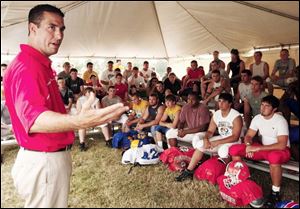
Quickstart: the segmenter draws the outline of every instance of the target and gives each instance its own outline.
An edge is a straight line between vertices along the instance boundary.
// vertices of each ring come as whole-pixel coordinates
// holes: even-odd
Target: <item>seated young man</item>
[[[163,135],[165,135],[169,129],[170,130],[172,127],[173,129],[177,127],[179,121],[179,117],[181,109],[181,107],[180,106],[176,104],[176,97],[173,95],[167,95],[165,99],[166,104],[166,108],[162,117],[159,123],[159,125],[155,126],[156,137],[155,138],[157,145],[162,148],[163,142]]]
[[[208,127],[210,120],[210,113],[206,105],[200,103],[199,96],[192,92],[188,94],[188,103],[184,105],[181,110],[178,127],[177,129],[171,129],[166,133],[166,137],[168,141],[169,147],[173,147],[177,146],[177,140],[182,141],[188,142],[192,143],[194,137],[199,137],[203,138]]]
[[[131,99],[132,103],[130,106],[132,107],[132,111],[130,115],[129,114],[128,119],[126,122],[125,130],[127,133],[130,129],[135,127],[146,110],[148,106],[148,101],[141,99],[139,95],[136,93],[135,93],[131,95]]]
[[[233,103],[233,98],[231,94],[227,93],[221,93],[219,97],[218,106],[219,104],[219,110],[215,112],[210,122],[208,130],[203,138],[193,138],[193,147],[196,148],[189,165],[187,169],[182,172],[175,180],[178,181],[183,181],[189,178],[193,177],[194,170],[199,162],[201,161],[205,151],[206,152],[218,153],[219,160],[224,163],[229,162],[229,154],[228,156],[229,147],[234,144],[240,143],[240,136],[242,128],[242,119],[239,113],[231,107]],[[217,128],[220,135],[213,136]]]
[[[92,87],[88,87],[84,90],[84,94],[77,100],[77,104],[76,106],[78,114],[81,110],[83,105],[88,99],[91,93],[94,93],[95,95],[95,92]],[[80,151],[86,151],[87,149],[85,143],[86,129],[80,129],[78,130],[79,136],[80,146],[79,144]],[[102,130],[102,132],[105,138],[105,141],[109,141],[111,136],[109,132],[109,129],[107,124],[104,124],[100,126]],[[92,104],[90,108],[93,109],[100,109],[100,102],[98,98],[96,96],[95,99]]]
[[[78,98],[82,95],[84,88],[84,80],[82,79],[77,76],[78,72],[78,70],[74,68],[73,67],[70,71],[70,76],[66,81],[66,86],[73,92],[74,98],[74,102],[76,102]]]
[[[274,208],[276,202],[280,201],[280,188],[282,176],[282,169],[281,165],[287,162],[290,158],[290,151],[289,149],[290,145],[288,137],[289,134],[287,122],[281,114],[276,113],[277,109],[279,105],[279,101],[274,95],[270,95],[263,98],[261,103],[260,110],[260,114],[254,117],[252,121],[249,129],[244,139],[244,144],[237,145],[233,145],[229,150],[229,154],[232,156],[232,160],[241,160],[241,156],[255,160],[267,160],[270,165],[270,174],[272,182],[272,189],[271,193],[266,202],[266,206]],[[261,135],[262,139],[262,144],[252,142],[254,137],[258,131]]]
[[[101,103],[103,107],[104,108],[110,106],[114,104],[121,103],[123,102],[121,98],[120,97],[116,95],[116,91],[115,86],[109,86],[108,89],[108,95],[103,98],[102,97]],[[121,123],[122,125],[122,131],[125,131],[126,122],[128,118],[126,115],[127,114],[122,114],[119,119],[114,122]],[[111,130],[110,123],[107,125],[109,125],[108,130],[109,128],[109,136],[111,136]],[[108,141],[107,145],[109,145],[110,141]]]
[[[212,77],[211,81],[208,86],[206,93],[204,94],[203,103],[204,104],[211,108],[216,109],[218,108],[217,103],[218,103],[218,99],[220,94],[225,92],[230,93],[231,89],[230,90],[230,85],[228,80],[221,78],[219,70],[216,70],[212,71]]]
[[[244,111],[244,104],[243,100],[246,98],[250,98],[251,96],[252,91],[251,78],[252,74],[250,70],[243,70],[241,73],[241,83],[240,81],[238,88],[236,96],[235,94],[234,109],[235,109],[241,113],[245,112]]]
[[[252,89],[250,96],[243,99],[244,103],[244,120],[247,127],[248,128],[249,128],[252,117],[256,116],[256,115],[260,114],[260,110],[261,100],[262,98],[268,95],[264,90],[264,85],[263,87],[264,82],[261,76],[255,76],[251,78],[251,91]]]
[[[136,125],[136,130],[142,130],[147,132],[151,132],[153,138],[155,138],[155,125],[158,125],[163,115],[165,108],[159,101],[158,95],[156,94],[151,94],[149,97],[149,105],[143,115],[138,122],[137,127]]]
[[[73,93],[66,85],[65,83],[65,79],[62,77],[58,77],[57,81],[60,93],[64,104],[66,109],[67,113],[69,113],[72,107],[73,102],[74,98]]]

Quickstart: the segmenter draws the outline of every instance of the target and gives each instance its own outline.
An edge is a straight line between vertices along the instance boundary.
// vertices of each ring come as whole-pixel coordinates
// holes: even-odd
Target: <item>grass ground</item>
[[[76,143],[71,152],[73,160],[73,172],[71,180],[71,189],[69,197],[69,207],[80,208],[112,207],[115,208],[136,207],[145,208],[155,207],[170,208],[229,208],[232,207],[222,200],[218,192],[218,187],[203,181],[194,180],[178,183],[173,180],[179,174],[171,172],[162,164],[140,167],[135,167],[129,175],[128,173],[130,166],[121,165],[121,150],[110,149],[106,147],[104,142],[99,135],[94,137],[97,140],[88,140],[89,149],[85,152],[80,152]],[[14,187],[10,173],[13,164],[18,150],[17,146],[5,149],[4,163],[1,167],[1,208],[12,207],[23,207],[24,203],[17,194]],[[291,199],[299,202],[299,182],[284,178],[282,185],[283,199]],[[269,174],[255,170],[251,170],[252,177],[258,184],[262,185],[264,191],[269,192],[271,184]]]

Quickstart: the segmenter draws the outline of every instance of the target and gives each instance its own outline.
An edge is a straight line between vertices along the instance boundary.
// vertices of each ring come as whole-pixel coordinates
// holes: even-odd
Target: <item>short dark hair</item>
[[[94,77],[96,77],[96,75],[92,74],[90,77],[90,79]]]
[[[148,61],[144,61],[143,65],[144,64],[149,64],[149,62]]]
[[[58,76],[57,81],[60,80],[64,80],[64,78],[63,77],[59,77]]]
[[[192,65],[192,63],[196,63],[198,65],[197,61],[196,60],[192,60],[191,63]]]
[[[252,76],[252,72],[249,70],[248,69],[244,69],[244,71],[243,69],[241,73],[245,73],[246,74],[250,77]]]
[[[213,69],[212,74],[216,74],[220,75],[220,71],[216,69],[217,70],[214,70]]]
[[[280,52],[286,51],[285,52],[289,53],[289,50],[284,48],[284,49],[281,50]]]
[[[219,95],[219,99],[221,99],[227,101],[227,102],[232,104],[233,102],[233,96],[231,94],[227,93],[222,93]]]
[[[29,23],[33,23],[39,26],[43,18],[43,13],[46,12],[54,13],[64,18],[64,13],[58,8],[52,5],[46,4],[41,4],[32,8],[29,12],[28,17],[28,21]]]
[[[262,58],[262,52],[261,51],[257,51],[253,54],[259,54]]]
[[[114,64],[114,62],[112,61],[108,61],[107,64]]]
[[[73,68],[70,70],[70,74],[72,72],[76,72],[77,74],[78,70],[75,68]]]
[[[121,69],[119,68],[117,68],[113,71],[116,71],[121,72]]]
[[[251,80],[254,80],[260,83],[260,85],[263,85],[264,80],[263,79],[261,76],[258,75],[253,77],[252,76]]]
[[[232,49],[230,53],[235,55],[239,56],[239,52],[238,49]]]
[[[64,62],[63,67],[67,66],[66,65],[70,66],[70,63],[68,62]]]
[[[152,93],[152,95],[151,93],[149,97],[154,97],[158,100],[159,99],[158,94],[154,93]]]
[[[194,98],[198,101],[200,101],[200,96],[195,92],[191,92],[187,94],[194,97],[196,97]]]
[[[133,70],[139,70],[139,68],[135,66],[134,68],[133,66]]]
[[[175,95],[171,94],[172,95],[169,95],[165,97],[165,101],[169,101],[176,102],[176,98]]]
[[[88,65],[93,65],[93,63],[92,62],[88,62],[86,65],[88,68]]]
[[[1,63],[1,67],[7,67],[7,64],[3,63],[2,65]]]
[[[278,108],[280,103],[278,98],[273,95],[270,95],[263,97],[261,102],[265,102],[271,105],[273,109]]]
[[[115,86],[110,86],[109,85],[108,90],[113,89],[115,89]]]
[[[88,92],[90,93],[91,92],[95,93],[95,90],[91,87],[86,87],[84,90],[84,94]]]
[[[115,77],[116,77],[120,76],[123,77],[121,73],[117,73]]]

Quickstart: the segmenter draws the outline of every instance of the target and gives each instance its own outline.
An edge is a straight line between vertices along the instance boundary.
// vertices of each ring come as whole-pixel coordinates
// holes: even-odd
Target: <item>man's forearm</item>
[[[29,133],[48,133],[63,132],[67,131],[76,130],[80,128],[80,125],[77,116],[72,116],[67,114],[63,114],[55,112],[50,111],[46,111],[42,113],[36,118],[36,119],[34,123],[31,127],[29,131]]]

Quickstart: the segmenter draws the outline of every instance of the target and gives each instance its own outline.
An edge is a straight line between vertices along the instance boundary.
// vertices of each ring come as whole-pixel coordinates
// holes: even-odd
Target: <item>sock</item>
[[[160,148],[163,148],[163,142],[162,141],[158,141],[157,144]]]
[[[280,187],[279,187],[272,185],[272,191],[276,192],[280,192]]]

